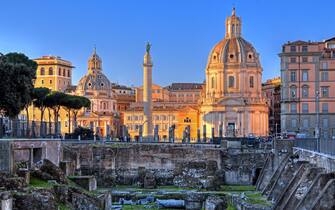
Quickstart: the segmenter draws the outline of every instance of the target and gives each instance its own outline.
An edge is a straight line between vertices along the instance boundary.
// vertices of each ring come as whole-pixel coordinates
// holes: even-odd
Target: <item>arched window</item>
[[[308,98],[308,94],[309,96],[308,91],[309,89],[307,85],[304,85],[302,88],[302,97],[304,98]]]
[[[229,76],[228,79],[228,87],[230,88],[234,88],[234,76]]]
[[[42,67],[40,70],[40,75],[45,75],[45,69]]]
[[[67,70],[67,76],[70,77],[70,70]]]
[[[67,70],[63,69],[63,74],[64,78],[66,75],[66,71]]]
[[[58,71],[58,75],[61,76],[61,68],[59,68]]]
[[[48,71],[50,71],[48,73],[49,75],[53,75],[53,68],[51,66]]]
[[[250,88],[254,88],[254,76],[250,76],[249,80],[249,84]]]
[[[290,87],[290,94],[291,98],[296,98],[296,95],[297,87],[294,85]]]

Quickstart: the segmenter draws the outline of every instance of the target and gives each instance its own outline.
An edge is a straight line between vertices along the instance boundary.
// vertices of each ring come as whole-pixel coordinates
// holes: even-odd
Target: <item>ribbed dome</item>
[[[81,78],[78,84],[77,89],[80,90],[111,90],[111,84],[107,77],[102,73],[100,72],[93,73],[95,74],[90,73]]]
[[[258,54],[253,46],[248,42],[241,37],[236,37],[228,38],[226,37],[217,44],[214,47],[209,55],[208,60],[208,65],[218,63],[228,64],[231,63],[231,64],[238,63],[238,64],[253,63],[259,65],[259,59]]]
[[[77,88],[78,91],[83,92],[103,91],[108,93],[111,92],[111,83],[107,77],[102,73],[102,69],[101,67],[102,61],[96,52],[95,48],[93,53],[90,57],[88,61],[88,73],[80,79]]]

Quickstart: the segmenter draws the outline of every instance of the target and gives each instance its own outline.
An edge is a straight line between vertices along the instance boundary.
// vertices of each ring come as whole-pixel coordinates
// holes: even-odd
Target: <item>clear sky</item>
[[[242,35],[247,41],[251,42],[260,54],[263,68],[263,80],[280,75],[278,54],[282,44],[288,41],[303,40],[319,41],[335,36],[335,17],[334,12],[335,0],[104,0],[63,0],[51,1],[33,0],[29,1],[17,0],[0,0],[1,9],[0,16],[0,52],[23,52],[31,58],[35,58],[45,55],[57,55],[72,62],[75,67],[73,77],[74,85],[87,71],[87,59],[91,55],[94,45],[103,61],[103,70],[110,80],[122,84],[138,86],[142,84],[142,66],[145,44],[149,40],[152,44],[152,54],[154,63],[153,78],[155,84],[166,85],[173,82],[202,82],[205,77],[205,68],[208,54],[213,46],[224,37],[225,29],[225,18],[231,14],[232,7],[235,6],[237,15],[242,17]]]

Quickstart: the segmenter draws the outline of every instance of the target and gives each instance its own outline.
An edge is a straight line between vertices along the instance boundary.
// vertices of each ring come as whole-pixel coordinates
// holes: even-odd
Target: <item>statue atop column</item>
[[[150,42],[147,42],[146,47],[146,51],[149,55],[150,52],[151,46]]]

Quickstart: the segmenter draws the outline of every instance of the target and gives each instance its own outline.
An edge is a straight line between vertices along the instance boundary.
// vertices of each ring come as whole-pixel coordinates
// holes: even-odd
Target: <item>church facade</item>
[[[242,27],[242,22],[240,17],[236,16],[235,9],[233,9],[232,15],[226,19],[226,33],[224,38],[213,47],[208,57],[208,63],[206,69],[206,83],[200,106],[200,116],[202,133],[212,134],[213,130],[216,137],[221,133],[225,136],[237,136],[241,137],[250,135],[265,136],[268,134],[268,107],[266,99],[262,95],[262,67],[259,59],[259,55],[253,46],[241,37]]]
[[[95,133],[101,136],[117,136],[119,132],[120,122],[120,117],[117,111],[117,105],[116,96],[112,89],[112,84],[107,77],[103,74],[102,69],[102,62],[101,58],[97,54],[95,49],[88,61],[88,70],[87,74],[82,77],[79,82],[77,86],[75,91],[75,95],[83,96],[88,98],[91,102],[91,108],[86,109],[79,114],[78,119],[78,125],[91,128]]]

